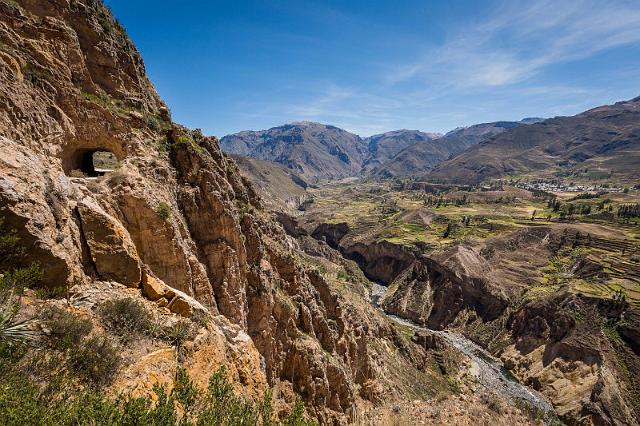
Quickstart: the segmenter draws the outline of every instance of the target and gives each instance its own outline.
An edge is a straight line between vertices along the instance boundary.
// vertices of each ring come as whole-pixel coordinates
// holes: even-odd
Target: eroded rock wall
[[[552,403],[563,420],[571,424],[637,424],[638,402],[638,383],[633,372],[640,366],[637,351],[637,311],[623,301],[604,300],[580,296],[561,288],[552,289],[544,281],[541,272],[554,253],[564,230],[543,227],[518,231],[480,244],[461,244],[425,258],[419,258],[394,281],[380,303],[387,312],[434,329],[449,328],[457,329],[501,358],[505,366],[526,384],[541,392]],[[528,292],[529,285],[538,291]]]
[[[346,421],[358,398],[380,399],[384,393],[372,390],[395,388],[393,375],[386,374],[381,358],[393,355],[406,371],[425,361],[370,305],[358,306],[339,293],[321,274],[306,267],[296,243],[262,207],[250,185],[241,177],[234,162],[222,153],[215,138],[206,138],[171,123],[168,112],[147,78],[142,59],[119,25],[100,2],[93,0],[0,1],[0,213],[30,247],[29,254],[45,270],[44,286],[69,286],[72,294],[101,294],[108,282],[122,284],[160,306],[182,316],[222,314],[224,320],[212,322],[213,329],[194,344],[193,371],[207,357],[208,349],[217,353],[213,359],[232,363],[248,377],[254,367],[257,385],[247,378],[243,385],[263,389],[262,376],[272,385],[301,394],[311,414],[323,423]],[[119,159],[119,168],[103,177],[91,178],[76,173],[82,154],[97,149],[110,151]],[[121,387],[126,389],[142,380],[149,363],[171,363],[171,352],[164,350],[147,356],[137,375],[134,365]],[[251,361],[239,364],[222,349],[230,339],[241,339]],[[212,346],[202,343],[208,339],[216,340]],[[229,328],[237,331],[231,338]]]
[[[507,325],[514,342],[501,351],[501,357],[507,367],[526,383],[530,384],[553,402],[559,415],[566,421],[578,423],[599,422],[603,424],[634,424],[632,420],[636,417],[637,401],[634,396],[637,391],[637,384],[634,378],[627,375],[637,367],[638,361],[632,350],[619,339],[621,324],[639,326],[635,320],[621,321],[628,307],[616,301],[592,299],[566,292],[561,292],[552,296],[525,305],[510,316]]]

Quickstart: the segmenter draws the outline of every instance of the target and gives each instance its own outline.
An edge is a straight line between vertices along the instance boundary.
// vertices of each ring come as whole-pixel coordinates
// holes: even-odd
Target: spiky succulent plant
[[[24,342],[33,342],[37,337],[37,332],[34,328],[35,320],[31,318],[23,319],[18,319],[18,315],[20,307],[20,303],[14,289],[5,289],[0,296],[0,343],[12,345]]]

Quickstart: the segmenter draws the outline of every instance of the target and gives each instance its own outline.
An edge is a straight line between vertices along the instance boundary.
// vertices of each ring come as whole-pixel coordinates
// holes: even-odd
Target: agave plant
[[[0,343],[5,344],[12,345],[24,342],[31,342],[35,340],[38,334],[34,328],[35,319],[31,318],[21,320],[17,318],[20,307],[20,303],[18,298],[15,294],[15,289],[10,288],[4,290],[0,296]]]

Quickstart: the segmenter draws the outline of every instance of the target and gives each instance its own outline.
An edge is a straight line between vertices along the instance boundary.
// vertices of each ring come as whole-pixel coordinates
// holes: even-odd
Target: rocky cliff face
[[[403,269],[391,283],[390,290],[383,300],[382,305],[387,312],[397,315],[433,329],[442,329],[452,324],[463,311],[471,310],[484,320],[490,321],[496,318],[509,305],[503,286],[486,279],[486,264],[476,250],[463,247],[456,247],[433,257],[417,256],[409,268]]]
[[[127,165],[127,159],[144,156],[149,145],[159,138],[159,134],[150,128],[148,122],[161,125],[166,109],[146,78],[140,56],[103,6],[96,2],[26,2],[0,2],[0,136],[2,193],[0,197],[9,223],[23,230],[23,238],[34,246],[33,255],[50,268],[49,283],[81,280],[81,253],[77,250],[80,235],[72,197],[80,199],[81,195],[66,174],[79,167],[84,153],[96,149],[110,150]]]
[[[501,351],[501,356],[506,366],[527,383],[539,390],[556,405],[558,414],[570,422],[601,422],[605,424],[617,424],[632,423],[637,409],[633,379],[629,375],[637,366],[637,358],[630,347],[616,337],[619,332],[616,325],[625,315],[625,305],[606,300],[599,301],[562,292],[546,298],[527,304],[510,316],[507,324],[514,342]],[[632,322],[636,328],[640,324]]]
[[[301,394],[311,415],[323,422],[345,422],[359,400],[377,400],[401,386],[394,375],[385,374],[382,359],[393,356],[407,371],[425,365],[424,355],[411,346],[371,306],[352,303],[324,276],[304,263],[296,243],[262,207],[259,198],[215,140],[171,123],[168,112],[146,77],[143,62],[120,26],[101,3],[94,0],[0,1],[0,213],[30,248],[27,254],[45,270],[44,287],[68,286],[76,300],[99,299],[102,292],[134,295],[165,311],[184,316],[203,315],[215,318],[194,345],[190,369],[212,373],[215,362],[232,365],[240,384],[257,393],[268,383],[286,395]],[[120,389],[145,381],[143,375],[171,365],[171,353],[157,352],[129,368],[118,381]],[[98,177],[81,173],[95,151],[111,151],[119,161],[117,170]]]

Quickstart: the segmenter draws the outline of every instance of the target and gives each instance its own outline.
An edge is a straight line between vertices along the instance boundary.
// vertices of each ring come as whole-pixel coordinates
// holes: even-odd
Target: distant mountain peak
[[[294,121],[283,126],[314,126],[329,127],[333,127],[335,126],[330,126],[326,124],[318,122],[306,120],[301,120],[303,121]],[[282,126],[277,126],[280,127]]]
[[[328,179],[338,179],[356,175],[361,169],[368,154],[367,145],[359,136],[331,125],[309,121],[300,121],[271,128],[267,130],[241,132],[223,137],[220,142],[221,146],[227,153],[280,163],[288,168],[294,173],[313,183]]]
[[[536,117],[525,117],[527,118],[523,118],[520,122],[522,123],[529,124],[533,124],[544,121],[545,119],[546,118]]]
[[[369,157],[365,163],[365,168],[369,169],[373,167],[377,167],[388,161],[404,149],[412,145],[423,142],[435,140],[443,135],[432,133],[427,133],[417,130],[399,129],[371,136],[364,139],[368,145]]]
[[[512,128],[525,125],[526,123],[519,122],[499,121],[501,122],[485,123],[464,127],[459,127],[438,138],[429,138],[410,145],[400,151],[386,162],[377,165],[370,171],[373,175],[384,177],[418,175],[425,174],[440,163],[472,146],[485,141]]]

